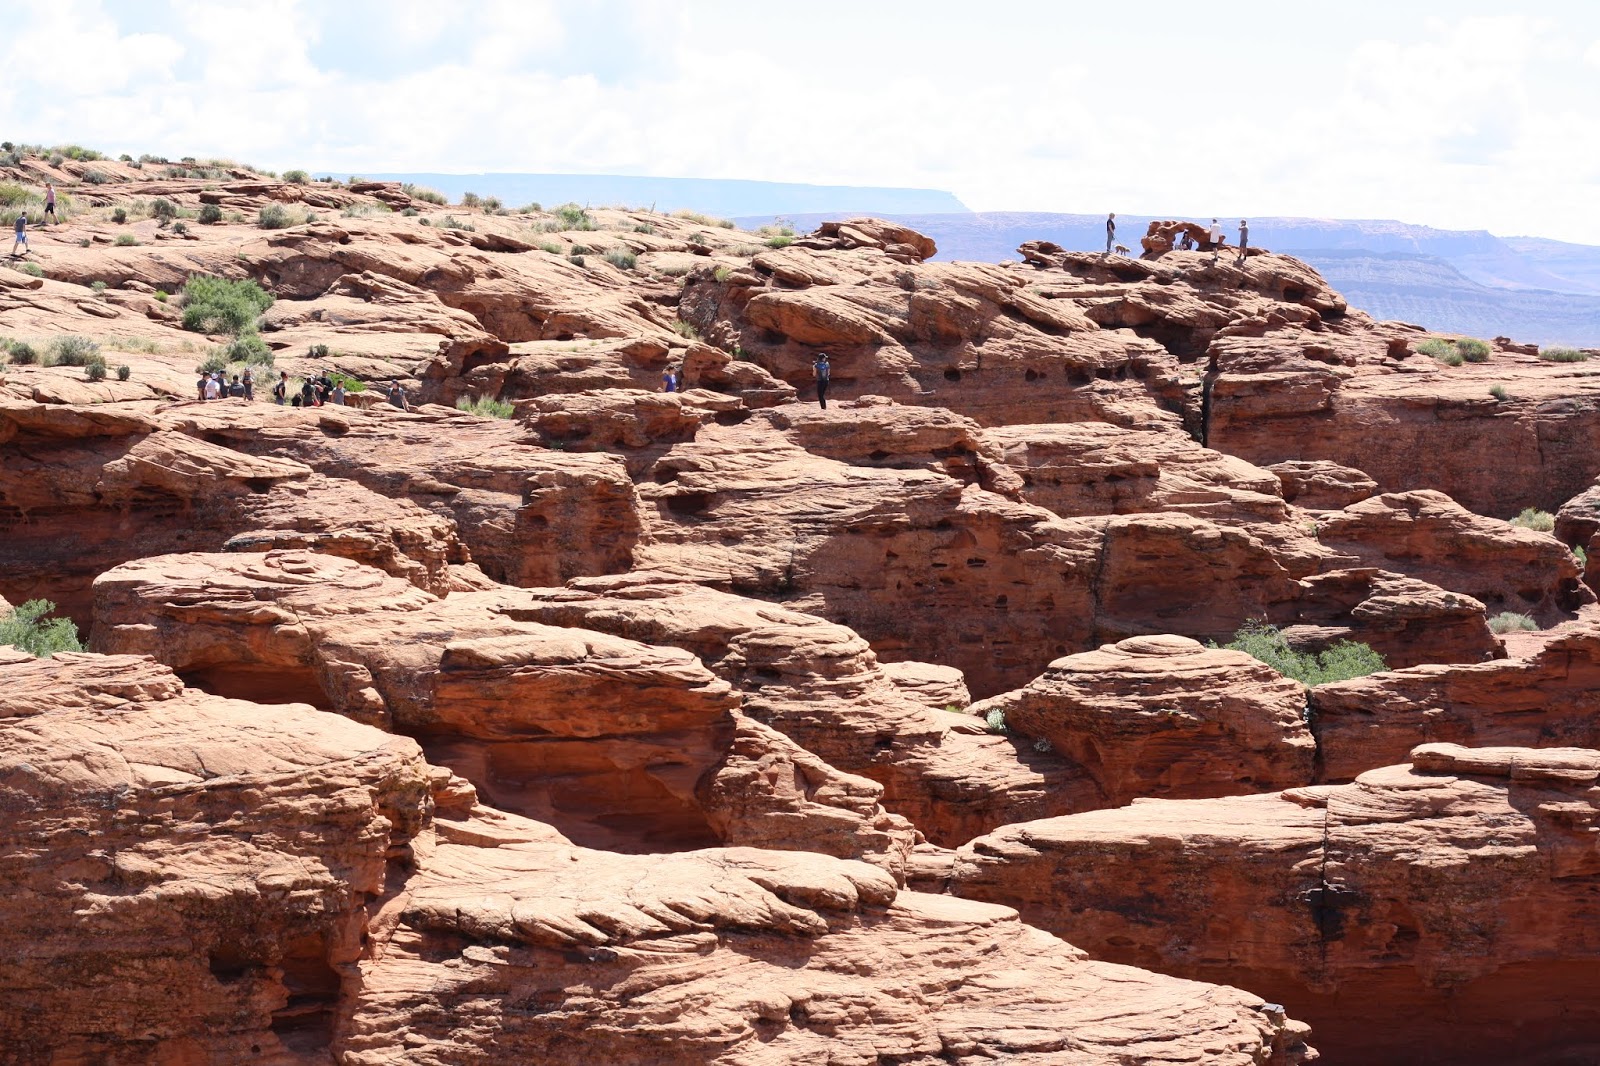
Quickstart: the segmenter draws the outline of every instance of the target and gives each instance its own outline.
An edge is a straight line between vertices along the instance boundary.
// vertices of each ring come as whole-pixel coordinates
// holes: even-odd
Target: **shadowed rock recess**
[[[1372,320],[1296,259],[1254,248],[1241,262],[1158,248],[1135,260],[1027,243],[1009,264],[931,262],[932,240],[881,219],[836,219],[807,234],[745,233],[699,215],[446,207],[393,183],[285,182],[238,167],[209,172],[30,159],[0,180],[61,185],[73,209],[32,238],[38,272],[0,268],[0,606],[47,598],[89,649],[40,658],[0,645],[0,1064],[363,1066],[555,1063],[1035,1064],[1576,1063],[1600,1056],[1599,612],[1590,585],[1600,544],[1600,378],[1502,339],[1458,367],[1431,358],[1422,328]],[[235,338],[185,330],[185,282],[196,274],[257,283],[275,300],[246,331],[255,399],[197,400],[196,370]],[[1369,644],[1387,669],[1311,687],[1226,644],[1249,622],[1274,627],[1296,655]],[[279,372],[354,382],[345,405],[278,406],[268,392]],[[825,351],[833,367],[828,407],[818,406],[811,365]],[[101,361],[57,358],[71,336]]]

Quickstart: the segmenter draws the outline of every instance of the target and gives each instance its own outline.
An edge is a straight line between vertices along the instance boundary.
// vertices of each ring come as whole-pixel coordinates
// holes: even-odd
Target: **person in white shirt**
[[[1208,240],[1212,247],[1213,257],[1213,264],[1217,263],[1221,248],[1225,242],[1225,236],[1218,220],[1213,218],[1208,235]]]

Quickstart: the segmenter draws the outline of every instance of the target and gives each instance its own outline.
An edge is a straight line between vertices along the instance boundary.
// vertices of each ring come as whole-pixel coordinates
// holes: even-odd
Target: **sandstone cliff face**
[[[135,656],[69,655],[45,661],[0,650],[0,777],[8,819],[0,832],[5,1004],[0,1023],[7,1061],[366,1063],[493,1061],[591,1062],[596,1052],[661,1062],[877,1061],[882,1054],[975,1063],[1003,1054],[1024,1062],[1124,1063],[1130,1042],[1143,1060],[1289,1065],[1308,1060],[1303,1028],[1253,995],[1095,962],[1001,907],[898,891],[892,878],[867,864],[743,848],[636,858],[577,848],[546,826],[478,807],[470,786],[425,763],[415,742],[300,705],[256,705],[188,690],[167,669]]]
[[[1592,535],[1575,500],[1553,539],[1499,521],[1530,502],[1553,508],[1600,476],[1587,380],[1507,343],[1480,365],[1450,369],[1412,352],[1423,333],[1356,312],[1301,262],[1263,252],[1237,266],[1160,248],[1135,261],[1025,244],[1020,264],[930,263],[927,238],[877,219],[839,220],[778,249],[702,220],[603,209],[567,233],[553,214],[476,212],[465,230],[396,185],[164,180],[109,161],[92,208],[41,235],[48,277],[0,271],[0,333],[29,341],[91,334],[130,377],[90,381],[76,366],[6,365],[0,392],[0,597],[55,599],[106,656],[0,657],[0,802],[13,817],[0,856],[2,951],[26,966],[1,974],[0,1043],[36,1061],[366,1063],[642,1060],[669,1062],[1303,1062],[1306,1013],[1337,1057],[1506,1055],[1493,1027],[1539,1052],[1578,1054],[1596,1022],[1588,991],[1593,757],[1586,682],[1592,624],[1502,641],[1484,616],[1513,609],[1552,625],[1593,608],[1568,545]],[[183,331],[177,290],[191,273],[257,279],[280,299],[258,323],[279,367],[297,376],[334,369],[376,386],[318,410],[191,400],[203,337]],[[1399,669],[1309,695],[1241,655],[1202,648],[1253,618],[1275,623],[1299,649],[1365,640]],[[316,216],[286,230],[110,221],[135,195],[248,212],[276,203]],[[834,402],[817,407],[808,367],[822,349],[834,357]],[[1432,740],[1531,747],[1530,753],[1444,751],[1411,747]],[[510,419],[456,411],[458,397],[503,401]],[[1249,994],[1128,968],[1127,963],[1249,987]],[[411,411],[381,401],[388,382],[407,387]],[[656,392],[666,368],[682,371],[683,391]]]
[[[1273,990],[1297,1017],[1308,1018],[1324,1042],[1361,1061],[1556,1061],[1564,1048],[1587,1046],[1600,1022],[1600,996],[1578,975],[1593,970],[1600,947],[1595,900],[1600,861],[1593,839],[1600,754],[1584,749],[1465,748],[1443,744],[1419,747],[1408,764],[1367,771],[1350,784],[1297,789],[1271,795],[1192,801],[1147,800],[1125,808],[1010,826],[959,849],[950,878],[952,892],[975,899],[1006,899],[1032,921],[1100,957],[1191,977]],[[1406,1025],[1373,1026],[1375,1015],[1406,1018]]]

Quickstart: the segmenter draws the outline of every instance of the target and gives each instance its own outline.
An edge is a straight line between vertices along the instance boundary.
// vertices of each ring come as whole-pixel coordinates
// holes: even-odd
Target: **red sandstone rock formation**
[[[1479,746],[1572,746],[1600,749],[1600,625],[1570,622],[1534,656],[1473,665],[1443,666],[1424,665],[1317,687],[1312,696],[1312,729],[1317,736],[1322,778],[1334,781],[1350,780],[1374,764],[1400,760],[1414,745],[1436,741]]]
[[[1413,753],[1412,764],[1367,771],[1352,784],[1298,789],[1272,795],[1191,801],[1150,800],[1122,808],[1011,826],[960,848],[950,879],[953,892],[971,898],[1007,901],[1029,919],[1101,958],[1250,988],[1309,1020],[1326,1045],[1363,1062],[1414,1062],[1444,1057],[1453,1062],[1554,1061],[1565,1048],[1588,1047],[1600,1022],[1600,995],[1585,977],[1600,955],[1596,902],[1600,872],[1593,837],[1600,752],[1574,749],[1463,748],[1428,744]],[[1406,1023],[1373,1024],[1378,1016]]]
[[[1207,648],[1185,637],[1139,637],[1055,661],[1042,676],[1021,689],[977,703],[974,714],[1000,711],[1009,730],[1047,742],[1053,750],[1085,767],[1105,794],[1107,806],[1121,806],[1138,797],[1199,798],[1275,790],[1311,782],[1315,745],[1305,724],[1306,688],[1242,652]]]

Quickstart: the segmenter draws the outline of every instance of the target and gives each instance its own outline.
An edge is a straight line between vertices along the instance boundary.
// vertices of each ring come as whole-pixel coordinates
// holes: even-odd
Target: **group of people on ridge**
[[[305,379],[298,390],[292,390],[288,370],[280,370],[280,376],[270,391],[275,404],[299,407],[318,407],[326,405],[346,405],[347,393],[343,378],[333,378],[325,368],[320,374]],[[247,366],[242,373],[233,375],[231,383],[226,381],[221,371],[203,372],[196,384],[198,399],[202,401],[230,398],[254,399],[254,382],[252,370]],[[385,395],[385,401],[401,410],[410,411],[404,387],[397,381],[391,384]]]
[[[1218,262],[1222,250],[1226,245],[1226,236],[1217,218],[1213,218],[1205,239],[1197,248],[1201,251],[1209,250],[1213,253],[1212,264]],[[1247,220],[1241,219],[1239,225],[1238,253],[1235,261],[1236,265],[1243,265],[1248,253],[1249,230]],[[1116,218],[1115,213],[1109,213],[1105,224],[1106,236],[1105,255],[1111,255],[1115,246]],[[1185,231],[1175,246],[1179,250],[1194,250],[1198,243],[1189,232]]]

